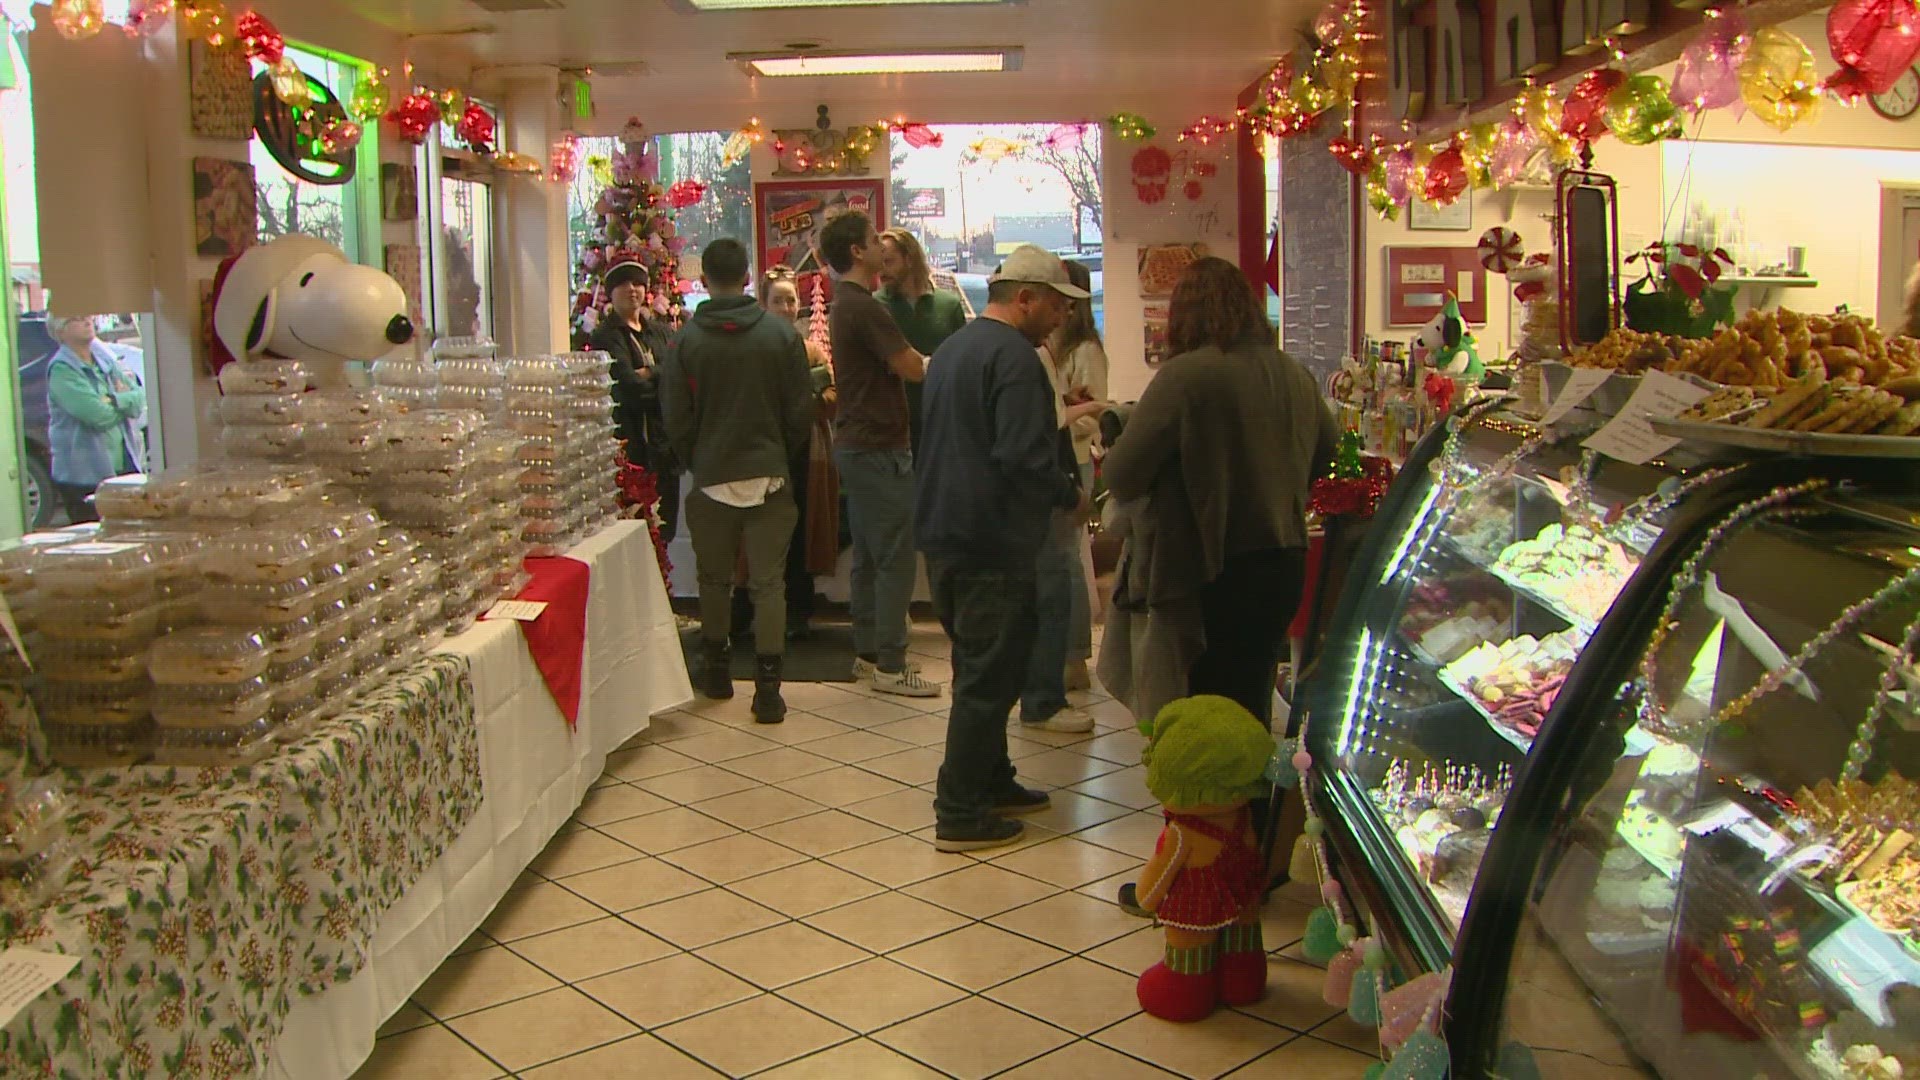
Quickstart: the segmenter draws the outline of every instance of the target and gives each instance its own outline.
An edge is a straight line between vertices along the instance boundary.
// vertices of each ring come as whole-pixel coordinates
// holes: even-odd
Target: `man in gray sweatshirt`
[[[699,689],[711,698],[731,698],[729,642],[730,596],[736,561],[744,548],[753,603],[756,661],[753,715],[759,723],[779,723],[787,710],[780,694],[785,637],[784,567],[797,513],[790,485],[806,481],[790,475],[789,465],[808,445],[814,408],[804,344],[787,321],[766,316],[765,308],[744,292],[749,278],[747,252],[739,241],[724,237],[709,244],[702,255],[703,280],[710,295],[689,321],[664,367],[660,392],[667,435],[678,458],[687,463],[694,479],[685,514],[695,554],[701,606],[704,671],[697,678]]]

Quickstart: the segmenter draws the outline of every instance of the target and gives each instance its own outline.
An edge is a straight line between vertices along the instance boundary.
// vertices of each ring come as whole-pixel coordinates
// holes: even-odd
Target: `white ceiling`
[[[781,127],[811,124],[815,104],[829,104],[839,125],[899,114],[930,122],[1072,120],[1128,109],[1167,125],[1189,122],[1195,108],[1229,108],[1236,94],[1290,47],[1318,4],[1315,0],[1025,0],[1016,4],[949,7],[859,7],[787,12],[697,13],[672,0],[564,0],[561,11],[493,13],[470,0],[338,0],[354,13],[399,35],[419,35],[408,48],[436,68],[469,67],[477,80],[529,70],[521,65],[599,66],[643,63],[644,75],[599,74],[593,82],[600,129],[614,130],[626,115],[640,115],[653,129],[730,129],[754,113]],[[726,58],[728,53],[774,51],[803,40],[831,50],[894,50],[936,47],[1021,46],[1023,69],[1015,73],[824,78],[752,79]]]

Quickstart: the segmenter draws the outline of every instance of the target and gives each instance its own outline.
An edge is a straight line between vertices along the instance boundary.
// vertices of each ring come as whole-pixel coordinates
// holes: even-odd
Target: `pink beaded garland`
[[[1312,757],[1306,750],[1302,749],[1295,752],[1291,759],[1291,763],[1298,772],[1304,773],[1308,771],[1312,764]]]

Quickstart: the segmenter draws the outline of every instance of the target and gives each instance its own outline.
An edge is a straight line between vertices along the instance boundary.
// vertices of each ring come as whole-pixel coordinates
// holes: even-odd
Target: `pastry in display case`
[[[1678,459],[1634,466],[1582,453],[1579,439],[1485,410],[1425,439],[1380,509],[1340,605],[1320,667],[1301,695],[1314,812],[1326,825],[1328,860],[1368,937],[1385,945],[1400,980],[1435,972],[1450,981],[1436,1023],[1458,1076],[1883,1079],[1920,1069],[1920,531],[1920,490],[1885,466],[1833,458],[1726,458],[1709,468]]]

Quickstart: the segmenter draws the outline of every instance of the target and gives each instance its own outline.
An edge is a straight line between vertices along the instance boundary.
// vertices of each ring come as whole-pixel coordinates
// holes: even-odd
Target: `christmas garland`
[[[651,471],[628,460],[623,447],[616,457],[618,494],[623,517],[640,519],[646,521],[662,578],[671,595],[671,563],[666,542],[661,531],[661,520],[658,510],[659,496],[657,479]]]

